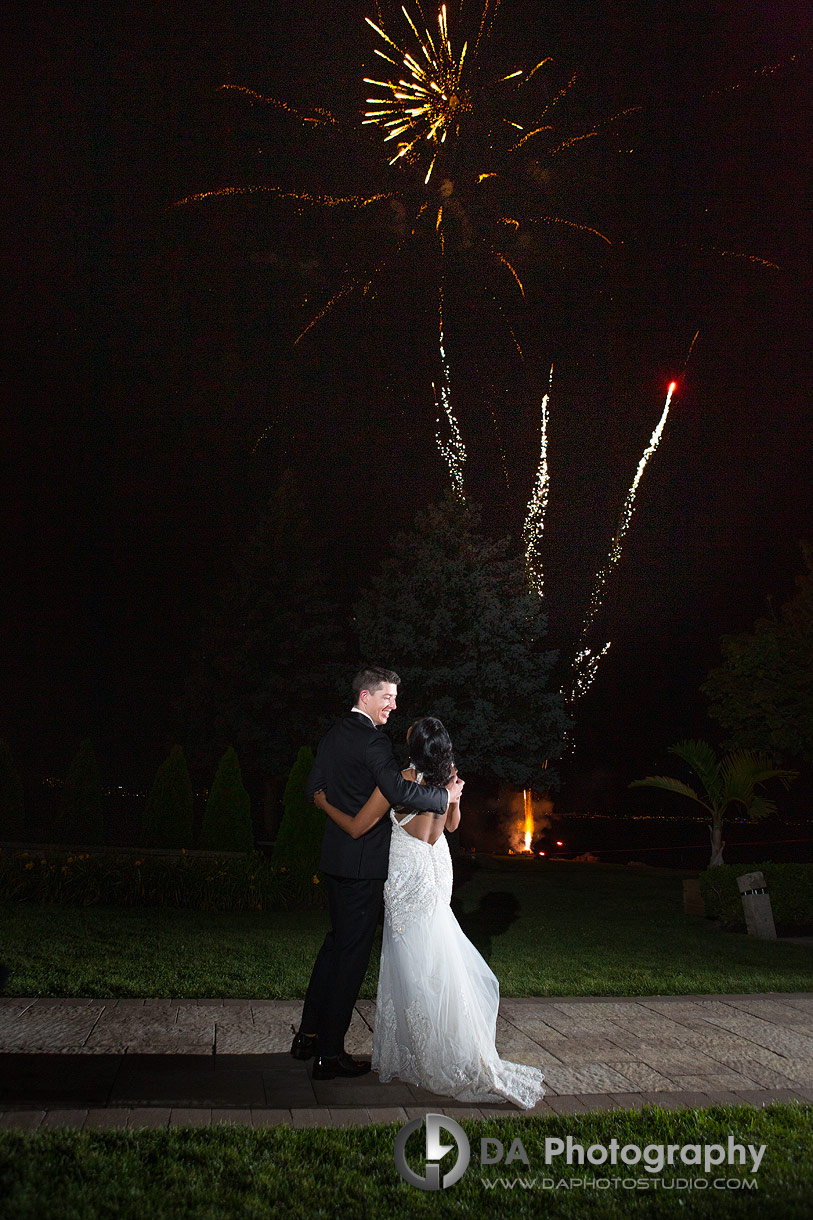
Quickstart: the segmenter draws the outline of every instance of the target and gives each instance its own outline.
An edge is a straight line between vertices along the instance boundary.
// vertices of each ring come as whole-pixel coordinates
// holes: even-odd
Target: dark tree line
[[[236,567],[234,581],[206,622],[200,657],[186,694],[191,757],[197,766],[232,744],[247,774],[260,777],[275,801],[302,745],[315,746],[332,714],[348,707],[350,678],[357,662],[373,662],[395,668],[403,678],[395,736],[417,715],[432,713],[444,718],[452,734],[461,767],[519,786],[549,787],[555,777],[545,764],[559,755],[567,725],[560,696],[548,688],[556,655],[545,646],[546,618],[537,600],[528,594],[523,561],[504,541],[494,541],[482,531],[477,510],[449,500],[420,512],[409,530],[396,535],[385,559],[358,600],[351,624],[331,600],[321,556],[291,478],[286,476]],[[275,829],[272,815],[265,819],[271,835]]]
[[[775,614],[758,619],[751,630],[722,638],[723,663],[710,672],[702,689],[709,700],[709,713],[727,733],[726,747],[762,750],[778,758],[807,763],[813,762],[813,557],[808,547],[803,546],[805,568],[797,580],[797,591]]]
[[[184,702],[190,760],[195,768],[208,767],[231,745],[236,750],[248,783],[264,800],[264,833],[274,834],[276,805],[301,745],[314,743],[329,721],[336,670],[347,673],[347,647],[341,614],[329,596],[321,549],[311,529],[291,475],[285,475],[234,565],[234,577],[204,621],[199,657],[189,681]]]

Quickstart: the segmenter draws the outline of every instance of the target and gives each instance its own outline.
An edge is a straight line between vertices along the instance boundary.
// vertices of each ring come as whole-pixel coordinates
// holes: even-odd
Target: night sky
[[[374,189],[387,178],[375,139],[308,139],[284,116],[217,91],[223,83],[241,84],[305,108],[322,105],[350,120],[362,110],[374,44],[363,3],[177,3],[45,7],[34,0],[20,22],[16,52],[7,283],[14,343],[6,367],[2,494],[2,703],[0,725],[23,769],[43,775],[63,773],[82,735],[93,734],[110,783],[141,782],[151,775],[176,733],[176,705],[198,645],[201,612],[227,578],[241,537],[284,469],[294,470],[325,548],[325,573],[345,610],[383,553],[387,537],[446,489],[447,471],[434,446],[435,312],[427,268],[414,256],[372,301],[348,301],[294,347],[308,314],[338,288],[342,269],[381,236],[365,219],[296,211],[251,198],[172,208],[189,193],[256,182],[325,193]],[[789,597],[801,562],[798,540],[811,535],[806,242],[806,5],[735,0],[549,4],[502,0],[492,53],[505,70],[554,55],[553,81],[581,72],[562,113],[572,129],[636,103],[645,108],[572,162],[582,175],[555,181],[574,217],[610,233],[613,248],[556,232],[540,257],[528,258],[525,301],[505,290],[525,365],[476,283],[460,272],[450,285],[447,324],[454,402],[470,453],[469,487],[493,530],[518,534],[538,461],[539,402],[553,361],[546,577],[552,646],[573,639],[637,463],[696,330],[700,331],[659,450],[646,470],[621,564],[612,577],[593,641],[614,643],[580,709],[573,799],[595,803],[663,762],[664,747],[682,736],[711,732],[697,687],[719,655],[719,639]],[[712,251],[710,247],[760,256],[781,270]]]

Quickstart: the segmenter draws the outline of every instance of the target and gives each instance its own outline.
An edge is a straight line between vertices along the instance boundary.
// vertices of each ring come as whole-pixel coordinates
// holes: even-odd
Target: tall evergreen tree
[[[308,747],[301,747],[288,779],[283,796],[283,818],[276,838],[273,859],[275,867],[283,866],[300,868],[309,873],[318,870],[326,816],[314,805],[307,800],[305,791],[307,779],[314,762],[314,752]]]
[[[103,790],[99,768],[91,738],[83,740],[70,766],[64,787],[62,816],[57,829],[61,841],[80,845],[102,843],[104,839]]]
[[[478,510],[448,497],[442,504],[426,508],[417,515],[412,531],[395,536],[390,553],[354,610],[362,652],[369,661],[393,666],[404,680],[398,699],[398,716],[391,719],[399,734],[419,714],[435,714],[443,720],[453,739],[459,770],[497,777],[517,787],[550,788],[556,774],[546,769],[546,761],[559,757],[568,725],[561,695],[549,692],[546,685],[557,655],[543,646],[547,620],[538,599],[528,592],[523,558],[510,552],[508,540],[493,541],[481,531]]]
[[[331,709],[326,693],[336,684],[335,671],[346,653],[338,612],[327,597],[321,556],[291,475],[284,476],[274,497],[236,565],[234,579],[205,625],[201,654],[187,688],[186,702],[189,724],[189,748],[196,765],[211,767],[229,744],[235,744],[248,776],[277,784],[280,792],[302,742],[316,743]]]
[[[234,747],[228,747],[221,760],[208,799],[204,814],[199,846],[202,850],[238,852],[250,852],[254,844],[250,797],[243,784],[239,761]]]
[[[194,794],[184,752],[180,745],[174,745],[169,755],[159,767],[147,800],[142,826],[141,840],[143,847],[186,848],[192,847]]]
[[[10,747],[5,740],[0,740],[0,840],[19,841],[25,836],[25,816],[23,786],[20,777],[15,768]]]

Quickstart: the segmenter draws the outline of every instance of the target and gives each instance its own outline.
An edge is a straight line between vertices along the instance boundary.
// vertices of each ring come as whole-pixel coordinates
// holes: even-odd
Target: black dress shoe
[[[292,1030],[295,1034],[292,1044],[290,1053],[295,1059],[306,1061],[312,1058],[316,1052],[317,1042],[317,1035],[308,1035],[301,1032],[294,1031],[292,1026]]]
[[[331,1057],[321,1055],[317,1057],[312,1070],[312,1078],[318,1080],[326,1080],[340,1077],[344,1078],[361,1076],[371,1070],[371,1062],[356,1060],[343,1051],[339,1056]]]

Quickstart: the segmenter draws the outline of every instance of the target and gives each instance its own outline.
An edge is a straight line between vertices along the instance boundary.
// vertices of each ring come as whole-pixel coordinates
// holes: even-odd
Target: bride
[[[496,976],[463,932],[449,906],[452,889],[452,863],[444,830],[454,831],[460,822],[460,803],[450,804],[444,816],[390,808],[378,787],[354,818],[331,806],[322,791],[314,796],[315,803],[354,839],[362,836],[389,811],[392,827],[388,875],[384,891],[385,919],[374,1032],[372,1066],[385,1083],[395,1077],[454,1099],[475,1103],[511,1102],[523,1108],[532,1108],[544,1093],[540,1069],[501,1060],[494,1047],[500,990]],[[452,742],[442,723],[432,716],[417,720],[407,735],[412,766],[402,773],[406,779],[443,787],[454,771]]]

